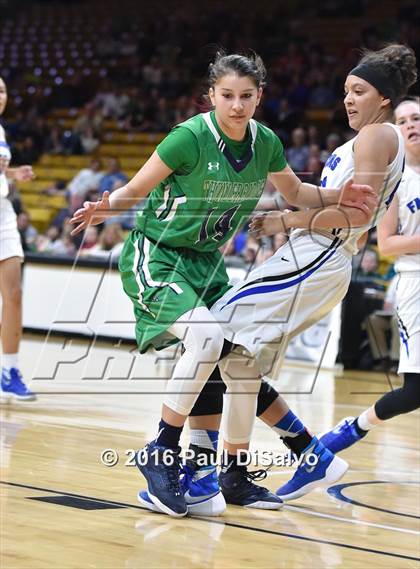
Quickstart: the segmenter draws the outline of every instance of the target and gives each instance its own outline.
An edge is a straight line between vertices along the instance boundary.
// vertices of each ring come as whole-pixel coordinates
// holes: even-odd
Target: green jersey
[[[282,144],[273,131],[252,119],[249,124],[247,139],[240,144],[223,136],[212,113],[205,113],[193,117],[177,126],[157,148],[158,155],[173,170],[172,174],[150,193],[144,210],[138,215],[137,226],[148,239],[175,248],[186,248],[202,252],[216,251],[247,220],[259,201],[269,172],[281,171],[286,165]],[[177,161],[177,155],[186,157]],[[189,144],[182,144],[181,140],[187,140]]]

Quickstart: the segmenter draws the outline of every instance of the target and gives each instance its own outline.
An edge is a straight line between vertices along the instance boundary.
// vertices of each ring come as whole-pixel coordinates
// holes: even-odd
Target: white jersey
[[[384,215],[400,183],[404,167],[404,159],[405,151],[403,138],[398,127],[390,123],[384,123],[394,129],[398,137],[398,150],[395,159],[387,167],[384,179],[384,184],[380,193],[380,201],[375,215],[371,221],[364,226],[350,229],[322,230],[317,230],[317,233],[321,233],[332,238],[338,235],[344,242],[344,247],[353,254],[357,254],[358,251],[357,244],[358,239],[367,231],[378,224]],[[321,179],[321,187],[338,188],[342,187],[346,181],[353,177],[354,173],[354,156],[353,149],[355,141],[357,137],[354,137],[343,145],[337,148],[327,161],[322,172]]]
[[[20,257],[22,260],[24,255],[22,248],[20,236],[17,227],[17,219],[12,204],[8,198],[9,188],[7,178],[4,171],[9,165],[11,158],[11,153],[10,148],[6,141],[4,128],[0,125],[0,157],[3,171],[0,171],[0,261],[13,257]]]
[[[5,133],[4,129],[0,124],[0,158],[5,161],[5,167],[7,167],[10,162],[11,158],[11,153],[10,148],[6,141]],[[5,174],[3,170],[0,174],[0,197],[5,197],[9,194],[8,182]]]
[[[408,166],[406,166],[401,183],[398,189],[397,194],[399,207],[398,211],[399,227],[399,234],[411,236],[420,233],[420,174]],[[406,271],[420,271],[420,254],[409,254],[400,256],[396,261],[395,266],[396,271],[400,273]]]

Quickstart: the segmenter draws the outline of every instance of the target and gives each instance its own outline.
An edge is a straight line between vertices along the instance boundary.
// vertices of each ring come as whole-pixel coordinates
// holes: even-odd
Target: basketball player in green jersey
[[[209,69],[209,97],[214,108],[211,112],[198,115],[175,127],[131,181],[110,195],[106,191],[99,202],[86,202],[70,221],[78,226],[71,232],[75,234],[92,224],[102,223],[109,216],[128,209],[150,194],[145,209],[138,216],[137,225],[126,241],[119,264],[124,290],[132,300],[136,319],[136,336],[141,354],[152,346],[159,349],[181,340],[185,350],[175,367],[172,378],[168,382],[157,438],[138,454],[138,465],[147,481],[150,498],[164,512],[177,517],[187,514],[187,505],[179,484],[179,440],[183,426],[203,386],[214,369],[221,355],[224,342],[222,330],[208,308],[227,290],[228,278],[219,249],[247,219],[261,197],[268,174],[275,173],[274,184],[288,202],[301,207],[314,208],[336,204],[338,200],[344,205],[364,207],[364,201],[371,189],[349,183],[340,191],[322,189],[322,200],[317,186],[302,183],[287,165],[280,140],[270,129],[251,119],[261,98],[265,75],[264,62],[257,56],[226,55],[219,53]],[[267,492],[267,501],[280,502],[277,497]],[[178,401],[182,394],[183,404]]]

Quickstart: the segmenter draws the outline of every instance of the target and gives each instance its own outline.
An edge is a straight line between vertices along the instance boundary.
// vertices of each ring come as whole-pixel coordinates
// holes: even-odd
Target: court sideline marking
[[[218,520],[211,518],[201,517],[195,516],[193,519],[208,523],[214,523],[245,530],[262,533],[304,541],[354,550],[366,553],[372,553],[389,557],[416,561],[420,561],[420,558],[402,554],[368,548],[316,538],[283,532],[252,527],[240,524]],[[18,488],[28,489],[56,494],[104,503],[122,506],[132,509],[139,509],[148,512],[147,508],[128,503],[113,501],[77,494],[17,483],[5,481],[0,481],[1,484]]]

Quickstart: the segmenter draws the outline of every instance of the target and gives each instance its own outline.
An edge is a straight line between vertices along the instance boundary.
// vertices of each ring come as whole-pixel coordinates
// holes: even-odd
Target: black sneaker
[[[240,466],[233,469],[229,469],[224,472],[223,469],[219,475],[219,483],[223,494],[227,503],[252,508],[276,510],[282,508],[283,502],[280,498],[266,488],[255,484],[252,480],[261,480],[265,479],[267,475],[267,471],[263,469],[251,472],[248,472],[245,466]]]
[[[148,486],[148,494],[153,503],[163,512],[174,517],[184,517],[187,513],[187,505],[179,483],[180,471],[180,454],[181,448],[174,449],[157,445],[154,440],[136,454],[136,464],[143,475],[146,479]]]

